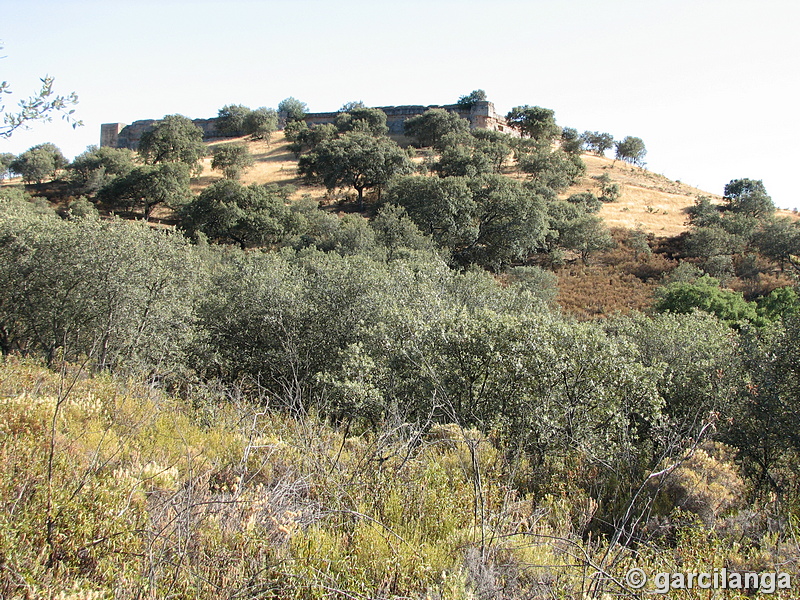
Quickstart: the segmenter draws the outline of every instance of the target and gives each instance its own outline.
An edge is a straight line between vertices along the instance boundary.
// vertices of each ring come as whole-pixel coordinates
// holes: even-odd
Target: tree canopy
[[[0,180],[4,179],[7,176],[11,173],[10,166],[12,162],[16,159],[15,154],[5,152],[0,154]]]
[[[44,143],[32,147],[15,158],[8,165],[9,170],[22,176],[23,181],[31,183],[40,183],[46,179],[54,179],[59,171],[67,166],[68,162],[59,149],[53,143]]]
[[[620,159],[626,162],[639,166],[644,166],[644,159],[646,152],[644,143],[639,137],[626,136],[623,140],[616,142],[616,159]]]
[[[245,132],[245,123],[248,116],[252,112],[250,108],[239,104],[227,105],[219,109],[217,118],[215,124],[216,131],[224,136],[242,136]]]
[[[293,97],[288,97],[280,102],[278,106],[278,113],[284,113],[287,123],[294,121],[302,121],[305,117],[308,111],[307,104]]]
[[[244,186],[233,180],[221,180],[206,188],[195,198],[180,208],[181,226],[190,236],[202,232],[210,241],[234,243],[243,248],[273,244],[283,237],[287,230],[290,213],[287,207],[285,191],[275,188],[268,188],[255,184]]]
[[[469,122],[456,114],[441,108],[432,108],[419,115],[407,119],[404,123],[405,134],[415,139],[419,146],[439,148],[445,136],[454,134],[464,136],[469,133]]]
[[[115,177],[127,175],[136,165],[135,161],[136,155],[132,150],[124,148],[101,147],[91,146],[84,152],[76,157],[69,166],[72,183],[78,187],[82,193],[94,193],[112,181]]]
[[[383,111],[377,108],[354,107],[348,111],[339,113],[333,123],[339,132],[343,132],[359,131],[375,136],[382,136],[388,134],[387,116]]]
[[[245,134],[250,135],[253,139],[269,141],[273,132],[277,129],[278,123],[278,117],[277,112],[273,109],[265,107],[261,107],[250,112],[246,117],[244,123],[244,130]]]
[[[243,172],[254,165],[254,160],[246,145],[242,144],[223,144],[214,148],[211,169],[222,171],[225,178],[228,179],[238,180]]]
[[[487,100],[487,95],[485,91],[481,89],[477,89],[466,95],[460,96],[456,104],[464,108],[471,109],[475,103],[482,102]]]
[[[757,218],[762,218],[770,216],[775,213],[775,207],[771,198],[767,193],[762,181],[745,178],[730,181],[724,188],[724,197],[727,204],[724,208],[729,211]]]
[[[402,175],[410,172],[412,167],[405,152],[394,142],[384,137],[375,137],[367,133],[356,131],[323,141],[310,153],[300,158],[298,167],[301,175],[319,180],[329,189],[340,187],[353,187],[358,195],[359,206],[363,207],[364,190],[384,186],[396,175]]]
[[[186,164],[179,162],[165,162],[153,165],[145,165],[134,168],[128,174],[116,178],[99,191],[98,198],[113,207],[125,207],[129,209],[141,208],[145,219],[149,219],[154,208],[162,204],[176,209],[191,197],[189,185],[189,169]]]
[[[516,129],[523,135],[538,141],[551,141],[561,135],[561,129],[556,123],[553,110],[535,106],[524,105],[515,107],[506,115],[506,119],[510,125]]]
[[[614,146],[614,139],[611,134],[597,131],[586,131],[580,136],[588,150],[602,156],[606,151]]]
[[[191,172],[199,173],[203,170],[200,161],[206,151],[203,142],[203,131],[183,115],[168,115],[158,122],[153,129],[142,134],[138,148],[139,153],[145,163],[151,165],[162,163],[183,163],[188,166]]]
[[[430,235],[441,245],[451,251],[454,263],[464,266],[474,263],[491,268],[498,268],[533,251],[543,241],[546,230],[546,218],[542,200],[515,180],[497,175],[484,175],[476,178],[458,177],[435,178],[416,176],[402,178],[393,184],[387,194],[388,200],[403,207],[421,230]]]

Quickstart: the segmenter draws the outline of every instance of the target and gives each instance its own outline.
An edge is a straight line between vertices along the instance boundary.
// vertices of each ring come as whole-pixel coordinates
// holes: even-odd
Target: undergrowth
[[[751,544],[725,542],[706,526],[688,517],[671,531],[678,543],[618,545],[586,533],[596,505],[565,472],[552,478],[560,482],[534,497],[531,466],[488,434],[450,424],[425,428],[400,422],[366,430],[332,425],[312,414],[290,414],[240,400],[234,393],[194,402],[170,397],[140,384],[104,376],[87,377],[77,366],[51,372],[33,363],[7,358],[0,366],[0,598],[119,599],[322,598],[601,598],[640,597],[624,583],[624,572],[631,565],[654,570],[707,570],[714,567],[773,569],[797,558],[796,548],[774,533]],[[707,598],[688,590],[681,598]]]

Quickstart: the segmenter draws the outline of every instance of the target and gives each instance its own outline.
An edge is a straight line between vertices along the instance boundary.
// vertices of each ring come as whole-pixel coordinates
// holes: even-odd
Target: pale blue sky
[[[101,122],[126,122],[178,113],[194,118],[211,117],[226,103],[273,107],[290,94],[306,102],[312,111],[333,111],[352,99],[371,105],[450,103],[474,89],[482,87],[503,114],[518,104],[540,105],[554,110],[559,125],[610,132],[618,139],[631,134],[645,140],[649,169],[718,194],[731,178],[761,178],[779,206],[800,207],[795,180],[800,129],[797,98],[800,69],[800,5],[790,0],[741,1],[661,0],[464,1],[238,1],[122,0],[88,1],[0,0],[1,80],[9,81],[15,94],[4,98],[8,108],[37,87],[39,76],[54,75],[58,92],[76,91],[80,98],[77,114],[86,124],[76,131],[61,121],[35,127],[0,143],[0,152],[19,152],[44,141],[55,142],[70,158],[98,141]]]

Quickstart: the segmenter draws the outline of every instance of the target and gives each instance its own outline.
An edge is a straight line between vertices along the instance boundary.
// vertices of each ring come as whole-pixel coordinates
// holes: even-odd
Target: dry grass
[[[298,198],[302,195],[307,194],[317,200],[322,200],[326,193],[325,187],[313,186],[304,183],[297,173],[297,160],[292,152],[288,149],[289,143],[281,132],[275,132],[270,142],[262,141],[250,141],[246,138],[235,138],[209,143],[209,156],[203,160],[203,171],[200,176],[192,180],[192,189],[196,192],[216,181],[223,178],[220,172],[211,170],[211,151],[217,146],[234,143],[245,143],[253,157],[255,161],[255,165],[244,173],[240,181],[246,185],[254,183],[263,184],[292,185],[298,188],[293,197]]]
[[[599,214],[609,227],[641,228],[660,237],[669,237],[678,235],[688,229],[687,218],[687,209],[693,205],[697,196],[704,195],[721,202],[720,197],[682,183],[671,180],[661,175],[618,161],[585,153],[582,158],[587,168],[585,176],[567,191],[566,196],[586,190],[600,196],[599,183],[596,178],[606,174],[610,181],[619,185],[621,194],[618,200],[612,203],[605,203]]]
[[[609,227],[635,228],[639,226],[659,237],[670,237],[678,235],[688,230],[688,210],[699,196],[705,196],[718,203],[722,203],[722,197],[699,189],[638,167],[591,154],[583,154],[582,159],[586,165],[586,174],[565,193],[564,197],[586,190],[600,196],[597,178],[606,173],[611,182],[619,185],[622,194],[617,201],[605,204],[599,213]],[[784,209],[776,211],[776,216],[800,219],[800,215]]]
[[[706,196],[720,203],[721,197],[641,168],[591,154],[583,154],[582,159],[586,165],[586,174],[562,196],[566,197],[577,192],[588,191],[600,196],[599,183],[596,178],[606,174],[611,182],[620,185],[621,195],[617,201],[605,204],[599,213],[609,227],[635,228],[639,226],[659,237],[670,237],[679,235],[688,230],[688,208],[692,206],[698,196]],[[255,165],[242,176],[242,183],[292,185],[297,187],[293,199],[306,194],[321,202],[327,199],[327,193],[324,187],[307,185],[297,174],[297,160],[288,147],[289,143],[281,132],[276,132],[271,142],[249,141],[245,138],[230,139],[209,143],[210,149],[218,145],[233,143],[246,143],[255,160]],[[193,183],[193,189],[197,191],[221,178],[221,174],[210,169],[211,156],[203,160],[204,171]],[[800,219],[799,215],[787,210],[778,210],[777,215]],[[407,144],[408,140],[402,136],[394,136],[400,145]],[[422,158],[418,157],[415,162],[421,162]]]
[[[633,311],[646,311],[653,303],[653,293],[658,282],[645,283],[634,274],[622,272],[616,267],[603,265],[585,266],[575,265],[558,271],[558,292],[557,302],[563,311],[581,320],[601,319],[614,314],[627,314]]]

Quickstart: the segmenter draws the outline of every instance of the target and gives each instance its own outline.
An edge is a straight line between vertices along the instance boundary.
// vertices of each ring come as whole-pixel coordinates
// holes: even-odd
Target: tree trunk
[[[364,188],[363,186],[361,187],[357,187],[355,188],[358,194],[358,202],[359,212],[363,212],[364,208],[363,197],[363,192]]]

